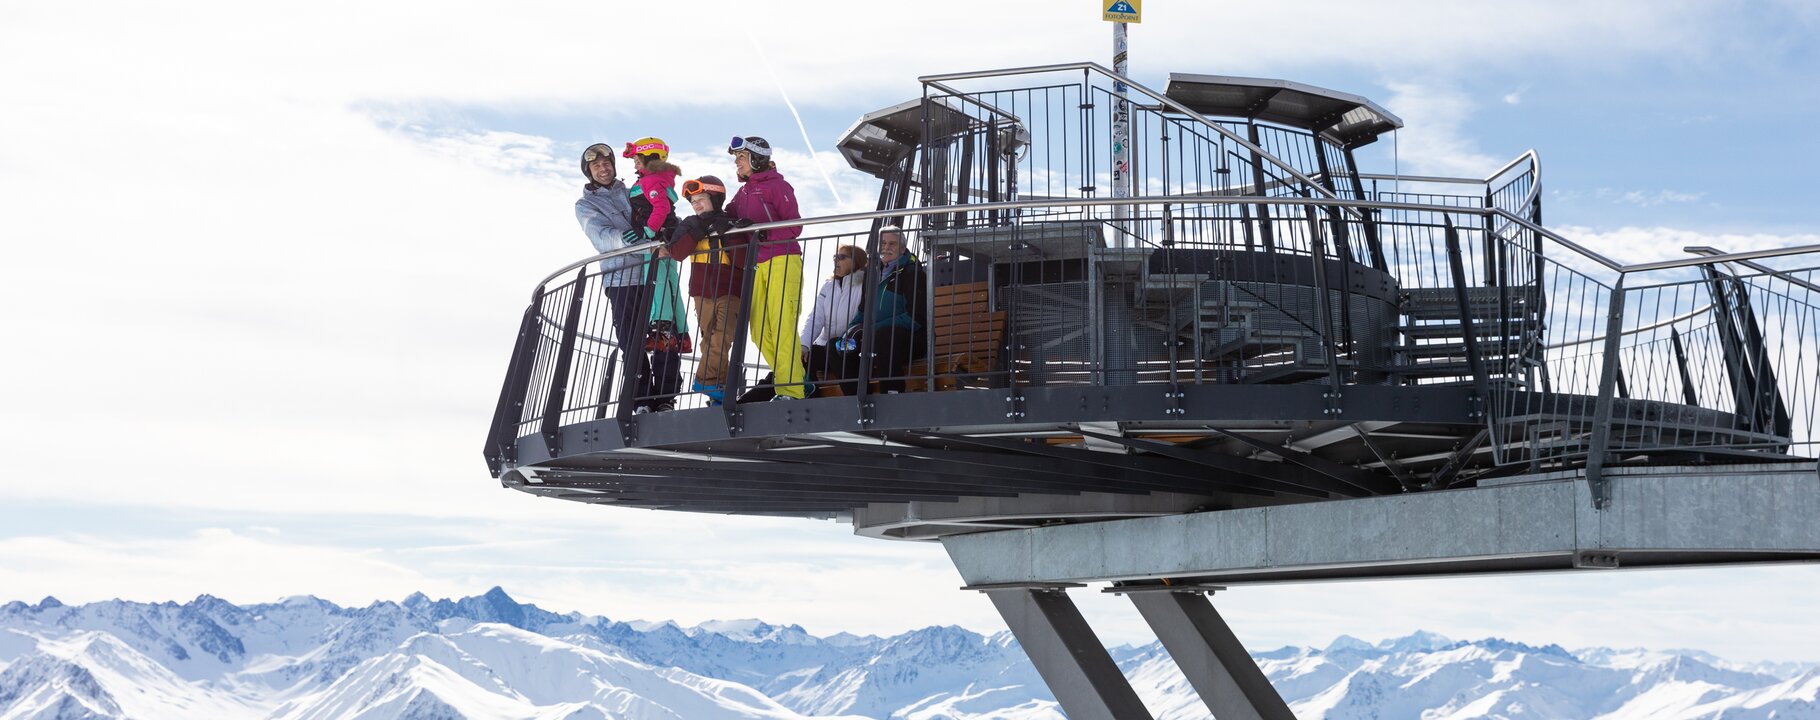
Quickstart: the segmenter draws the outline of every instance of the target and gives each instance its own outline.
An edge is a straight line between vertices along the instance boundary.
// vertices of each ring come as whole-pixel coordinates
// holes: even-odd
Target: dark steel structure
[[[966,347],[961,362],[918,362],[907,393],[879,394],[870,376],[854,396],[708,407],[702,397],[684,395],[680,411],[633,416],[630,391],[644,356],[615,348],[597,274],[584,262],[549,277],[526,310],[485,453],[494,474],[516,489],[582,502],[708,512],[844,517],[872,503],[1095,493],[1194,497],[1187,507],[1228,508],[1468,487],[1487,477],[1558,468],[1717,459],[1783,463],[1810,446],[1811,383],[1792,389],[1780,382],[1815,361],[1809,328],[1819,320],[1805,272],[1732,267],[1712,258],[1625,268],[1543,228],[1538,164],[1532,152],[1483,179],[1399,178],[1360,171],[1353,152],[1402,123],[1367,99],[1284,81],[1179,74],[1131,107],[1134,168],[1147,193],[1124,201],[1099,197],[1109,151],[1101,137],[1114,97],[1093,65],[926,78],[925,96],[863,116],[837,145],[852,165],[882,179],[877,213],[810,220],[801,246],[812,268],[837,245],[876,246],[878,226],[900,224],[933,280],[924,289],[939,315],[951,288],[964,287],[990,309],[971,324],[929,323],[926,347]],[[766,383],[741,337],[732,396]],[[1038,78],[1018,88],[963,92],[949,82]],[[1013,511],[1002,522],[1039,525],[1071,518]],[[898,529],[890,536],[927,538],[967,528]]]
[[[1544,227],[1539,161],[1533,151],[1479,179],[1394,176],[1361,170],[1355,153],[1403,123],[1365,98],[1284,81],[1175,74],[1161,93],[1087,63],[923,78],[923,96],[864,115],[837,143],[850,165],[881,180],[876,212],[756,226],[755,231],[802,224],[806,303],[836,248],[854,245],[876,258],[881,228],[895,225],[920,259],[930,320],[918,327],[913,363],[885,368],[862,361],[847,393],[829,376],[804,401],[758,402],[777,390],[746,327],[766,307],[742,306],[728,387],[725,406],[685,393],[675,411],[634,414],[646,352],[617,347],[593,257],[546,277],[525,310],[484,452],[492,473],[511,489],[576,502],[679,511],[844,518],[865,534],[910,540],[1092,521],[1293,505],[1486,486],[1516,475],[1583,473],[1596,509],[1609,503],[1612,467],[1784,464],[1812,458],[1820,305],[1813,269],[1794,267],[1820,248],[1796,248],[1623,266]],[[1060,649],[1081,641],[1045,587],[984,587],[1012,623],[1028,646],[1046,632]],[[1215,613],[1162,596],[1145,596],[1144,612],[1203,634],[1210,664],[1238,646]],[[1114,112],[1128,113],[1136,198],[1110,198],[1108,128]],[[1258,697],[1256,668],[1226,667],[1224,683]],[[856,354],[890,356],[885,335],[864,334]]]

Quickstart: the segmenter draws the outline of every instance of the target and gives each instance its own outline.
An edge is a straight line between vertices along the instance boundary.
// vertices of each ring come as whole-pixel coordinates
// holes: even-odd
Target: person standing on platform
[[[750,335],[773,372],[775,400],[789,400],[805,398],[801,349],[796,331],[800,312],[803,265],[801,246],[796,241],[803,231],[800,226],[761,232],[756,240],[757,249],[751,261],[756,262],[749,314]],[[794,190],[773,165],[771,147],[762,137],[733,137],[728,150],[734,157],[738,179],[744,184],[729,203],[728,211],[735,219],[755,224],[800,219]]]
[[[726,196],[724,185],[718,177],[709,175],[683,182],[682,190],[696,214],[682,220],[673,234],[669,249],[670,256],[678,261],[692,257],[688,292],[694,303],[701,335],[700,354],[692,390],[701,393],[716,405],[723,401],[728,368],[728,355],[732,344],[745,270],[745,249],[723,235],[733,227],[734,220],[723,211]]]
[[[645,289],[650,293],[649,328],[643,345],[650,353],[650,380],[639,394],[637,413],[673,409],[675,396],[681,389],[680,355],[693,350],[682,300],[678,264],[665,253],[658,253],[655,259],[645,256],[649,273]],[[637,178],[636,184],[627,192],[634,228],[625,240],[630,243],[652,240],[667,242],[677,225],[675,183],[679,169],[667,162],[668,146],[659,138],[645,137],[627,144],[621,156],[632,159]]]
[[[588,181],[575,205],[576,218],[597,252],[603,253],[639,244],[645,240],[642,230],[637,230],[628,188],[617,176],[613,149],[606,144],[594,144],[585,149],[581,159],[582,170]],[[650,395],[652,362],[645,354],[646,341],[650,328],[649,318],[638,316],[647,286],[645,278],[650,257],[645,253],[629,253],[601,260],[599,266],[602,286],[608,302],[623,367],[632,368],[635,356],[645,360],[634,384],[633,394],[638,397]]]

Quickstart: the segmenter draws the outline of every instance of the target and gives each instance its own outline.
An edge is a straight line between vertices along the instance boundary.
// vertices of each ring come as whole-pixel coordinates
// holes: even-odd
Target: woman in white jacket
[[[846,244],[837,248],[833,257],[833,274],[819,289],[811,312],[800,333],[804,362],[807,368],[806,379],[813,383],[823,380],[822,373],[833,372],[827,380],[838,380],[839,357],[833,346],[854,321],[864,296],[863,279],[867,258],[863,248]]]

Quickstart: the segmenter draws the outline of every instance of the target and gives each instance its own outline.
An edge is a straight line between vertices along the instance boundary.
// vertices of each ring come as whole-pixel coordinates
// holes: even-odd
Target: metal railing
[[[1820,248],[1790,248],[1627,266],[1584,249],[1498,201],[1479,207],[1335,198],[1195,195],[1027,200],[888,210],[752,226],[754,231],[882,220],[912,221],[961,211],[1000,222],[905,228],[907,243],[919,258],[924,319],[910,334],[860,333],[861,348],[831,355],[836,366],[806,381],[821,395],[943,391],[1039,384],[1274,383],[1469,385],[1484,404],[1485,438],[1498,465],[1554,467],[1584,462],[1595,477],[1608,462],[1669,454],[1765,459],[1812,451],[1820,309],[1812,269],[1728,273],[1727,263],[1820,253]],[[706,408],[711,399],[691,390],[706,350],[681,353],[673,386],[630,383],[627,375],[651,374],[651,353],[620,346],[597,262],[636,253],[651,267],[664,263],[645,245],[576,261],[540,282],[523,319],[487,451],[496,468],[513,465],[521,439],[556,444],[563,426],[632,415],[638,405]],[[786,322],[751,323],[768,305],[740,302],[725,392],[768,394],[783,389],[756,329],[769,327],[771,348],[804,344],[799,332],[838,247],[857,247],[876,259],[879,239],[873,232],[823,232],[800,237],[799,312]],[[1354,215],[1372,218],[1383,238],[1390,294],[1361,293],[1344,279],[1373,268],[1332,241]],[[678,309],[699,342],[696,300],[684,292]],[[1233,207],[1298,208],[1298,215],[1246,216]],[[1267,224],[1284,242],[1268,254],[1255,241]],[[1535,184],[1501,187],[1533,200]],[[1105,217],[1113,205],[1130,208],[1124,219]],[[948,363],[947,352],[974,356]]]

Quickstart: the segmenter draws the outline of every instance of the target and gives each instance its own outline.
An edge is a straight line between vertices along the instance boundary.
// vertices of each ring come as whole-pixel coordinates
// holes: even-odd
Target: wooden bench
[[[998,370],[999,352],[1004,343],[1005,312],[992,310],[989,283],[977,282],[936,287],[930,313],[934,344],[927,356],[914,362],[908,370],[906,389],[913,392],[928,390],[926,377],[933,371],[936,390],[951,390],[966,386],[984,386],[987,381],[974,377]]]

